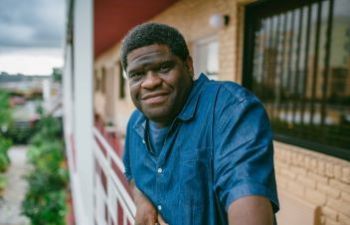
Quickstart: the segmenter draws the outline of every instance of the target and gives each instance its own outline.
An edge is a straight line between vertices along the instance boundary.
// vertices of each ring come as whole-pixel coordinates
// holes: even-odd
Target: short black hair
[[[189,57],[189,51],[187,45],[183,36],[178,30],[173,27],[164,24],[156,23],[144,23],[135,27],[127,33],[122,42],[121,52],[120,55],[122,65],[125,71],[127,67],[127,56],[132,50],[146,46],[157,44],[163,44],[169,47],[172,53],[177,56],[184,61]]]

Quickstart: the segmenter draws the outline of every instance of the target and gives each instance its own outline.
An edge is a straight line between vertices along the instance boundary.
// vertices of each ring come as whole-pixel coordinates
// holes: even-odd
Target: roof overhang
[[[96,0],[94,3],[94,55],[97,57],[120,41],[127,32],[129,30],[136,25],[149,20],[167,8],[178,0],[146,0],[148,1],[140,0]]]

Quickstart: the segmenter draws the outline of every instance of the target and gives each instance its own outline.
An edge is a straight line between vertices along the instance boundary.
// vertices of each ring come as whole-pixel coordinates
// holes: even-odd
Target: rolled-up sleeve
[[[247,91],[242,91],[238,96],[231,93],[229,89],[219,91],[214,118],[214,187],[221,203],[227,211],[229,206],[236,200],[242,197],[255,195],[265,197],[271,201],[274,212],[278,211],[279,205],[278,201],[274,171],[272,133],[267,115],[262,105],[259,100]]]
[[[127,128],[127,133],[126,137],[124,150],[123,157],[123,162],[125,170],[124,173],[125,176],[128,181],[131,181],[133,178],[131,171],[130,158],[130,142],[132,130],[131,132],[130,128],[131,130],[130,121]]]

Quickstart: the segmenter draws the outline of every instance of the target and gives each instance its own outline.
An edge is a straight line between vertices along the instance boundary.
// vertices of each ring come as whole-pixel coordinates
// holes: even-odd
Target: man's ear
[[[185,62],[185,66],[190,74],[191,74],[192,78],[194,75],[193,61],[191,56],[188,56]]]

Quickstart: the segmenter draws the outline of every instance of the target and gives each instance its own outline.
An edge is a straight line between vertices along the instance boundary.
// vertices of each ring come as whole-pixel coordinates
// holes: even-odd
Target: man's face
[[[193,72],[192,59],[189,57],[186,61],[182,61],[180,58],[173,54],[169,48],[165,45],[154,44],[136,49],[130,52],[127,56],[127,73],[131,97],[136,107],[145,114],[146,117],[155,122],[160,126],[168,126],[181,110],[184,105],[192,85],[192,78]]]

